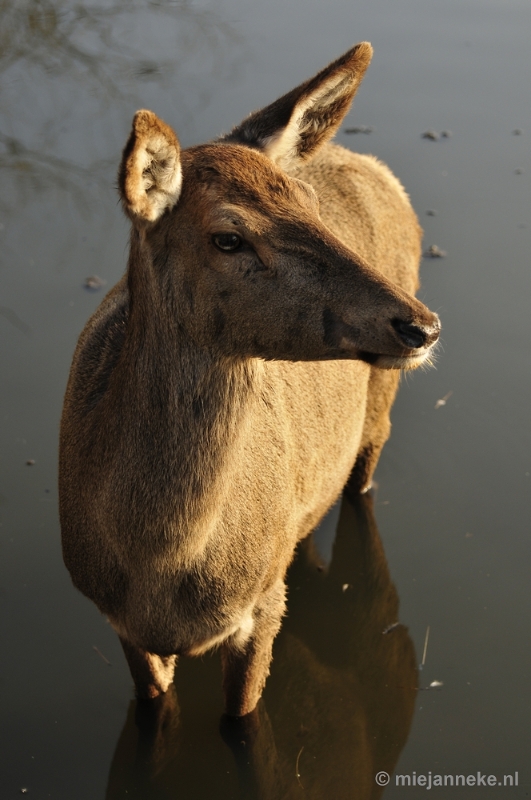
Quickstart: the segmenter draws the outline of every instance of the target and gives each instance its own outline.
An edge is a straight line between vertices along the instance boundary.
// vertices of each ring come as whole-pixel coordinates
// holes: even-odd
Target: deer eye
[[[213,235],[212,240],[215,246],[220,250],[224,252],[233,252],[240,248],[242,241],[241,237],[233,233],[229,233],[225,234],[217,234]]]

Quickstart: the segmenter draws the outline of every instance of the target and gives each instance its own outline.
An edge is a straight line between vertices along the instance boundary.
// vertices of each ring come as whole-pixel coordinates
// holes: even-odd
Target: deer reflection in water
[[[274,660],[264,696],[256,711],[241,720],[222,717],[221,732],[233,755],[215,734],[215,720],[210,720],[210,735],[197,709],[206,690],[205,676],[177,674],[180,704],[174,687],[153,704],[133,700],[112,761],[106,800],[128,797],[143,800],[183,797],[195,799],[287,800],[302,797],[320,800],[373,800],[383,794],[374,777],[381,769],[391,774],[409,734],[416,694],[417,674],[414,646],[405,627],[399,625],[384,633],[398,618],[398,596],[390,576],[374,517],[371,498],[367,495],[343,499],[331,564],[323,569],[311,538],[303,541],[288,575],[289,613],[274,644]],[[212,663],[212,682],[218,688],[218,667]],[[216,714],[223,707],[219,695]]]

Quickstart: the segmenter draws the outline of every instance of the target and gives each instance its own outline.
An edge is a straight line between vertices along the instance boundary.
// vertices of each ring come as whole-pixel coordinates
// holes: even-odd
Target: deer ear
[[[134,116],[131,134],[124,150],[118,178],[120,192],[126,213],[133,217],[154,223],[169,208],[174,206],[180,194],[182,180],[180,158],[180,147],[178,139],[172,129],[151,111],[140,110]]]
[[[221,140],[248,145],[261,150],[280,166],[287,171],[312,157],[322,145],[334,135],[348,110],[372,57],[372,47],[367,41],[357,45],[312,78],[265,108],[254,113]]]

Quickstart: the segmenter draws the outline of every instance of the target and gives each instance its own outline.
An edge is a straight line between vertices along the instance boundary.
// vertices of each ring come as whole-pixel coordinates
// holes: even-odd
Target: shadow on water
[[[382,770],[392,773],[410,731],[417,688],[417,669],[413,644],[405,626],[397,625],[399,600],[387,567],[369,496],[351,500],[343,498],[331,564],[324,564],[311,538],[303,542],[288,577],[288,614],[275,644],[273,665],[264,696],[256,712],[240,720],[221,717],[221,738],[217,733],[213,716],[204,728],[205,720],[194,719],[193,700],[201,707],[201,695],[212,691],[206,686],[178,677],[179,700],[174,686],[158,703],[132,702],[111,765],[106,800],[126,797],[141,800],[178,798],[239,798],[243,800],[281,800],[301,797],[340,800],[366,800],[380,797],[384,789],[375,784],[375,774]],[[209,659],[208,680],[220,682],[218,659]]]

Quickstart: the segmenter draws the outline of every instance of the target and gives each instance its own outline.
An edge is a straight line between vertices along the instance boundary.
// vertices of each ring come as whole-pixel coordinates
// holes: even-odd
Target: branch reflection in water
[[[95,201],[103,186],[110,188],[115,171],[114,166],[132,110],[142,104],[146,83],[165,89],[177,103],[184,117],[208,102],[209,92],[201,88],[201,77],[207,77],[211,84],[210,93],[215,90],[216,80],[226,78],[227,44],[237,41],[237,34],[215,11],[198,8],[187,0],[118,0],[78,3],[71,0],[0,0],[0,88],[2,92],[2,123],[0,129],[0,169],[5,173],[3,193],[10,203],[0,203],[0,207],[6,214],[13,205],[13,189],[22,203],[33,197],[34,192],[53,188],[68,192],[83,211],[89,206],[91,191]],[[186,88],[191,82],[198,83],[196,90],[177,95],[176,84]],[[119,129],[119,138],[114,142],[114,135]]]
[[[414,646],[405,626],[392,624],[398,619],[399,598],[391,580],[374,517],[371,497],[361,496],[353,500],[343,497],[331,564],[325,565],[312,537],[302,543],[288,576],[288,613],[274,646],[274,658],[264,697],[255,712],[240,720],[222,717],[220,729],[227,749],[218,734],[215,716],[222,707],[221,696],[204,683],[219,683],[219,666],[212,657],[202,661],[206,674],[186,673],[184,659],[177,675],[178,690],[174,687],[155,703],[132,702],[111,765],[106,800],[116,800],[125,796],[139,800],[164,800],[181,797],[257,800],[289,800],[303,796],[315,800],[376,800],[383,792],[373,778],[381,769],[391,774],[409,735],[417,688],[417,672]]]

